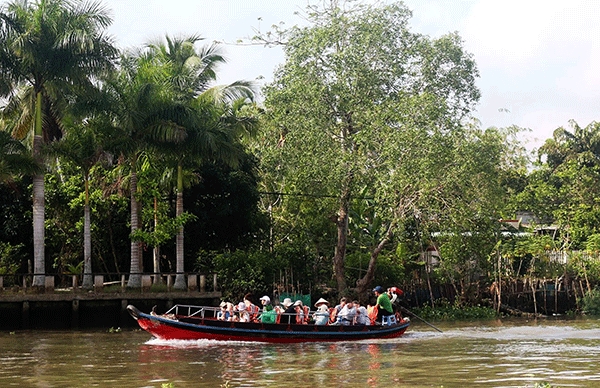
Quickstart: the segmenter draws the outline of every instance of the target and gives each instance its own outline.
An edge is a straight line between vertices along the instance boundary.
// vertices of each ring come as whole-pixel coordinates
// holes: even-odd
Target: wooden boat
[[[202,306],[176,305],[164,314],[160,315],[153,313],[148,314],[140,311],[130,304],[127,308],[132,317],[137,320],[139,326],[157,338],[167,340],[194,340],[203,339],[233,341],[253,341],[277,343],[318,342],[347,341],[394,338],[401,336],[406,330],[410,324],[408,318],[401,319],[399,322],[381,325],[320,325],[287,323],[284,314],[280,318],[279,323],[270,324],[262,323],[221,321],[216,318],[218,308]]]

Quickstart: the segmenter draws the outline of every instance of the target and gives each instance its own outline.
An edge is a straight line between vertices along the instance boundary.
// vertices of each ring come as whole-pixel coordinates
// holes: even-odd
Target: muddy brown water
[[[600,387],[600,321],[596,319],[551,319],[535,320],[511,319],[477,322],[433,323],[444,332],[440,333],[416,321],[400,339],[326,344],[276,344],[200,341],[159,341],[143,331],[127,329],[120,332],[96,331],[32,331],[0,332],[0,387],[198,387],[534,387],[536,383],[548,382],[552,387]]]

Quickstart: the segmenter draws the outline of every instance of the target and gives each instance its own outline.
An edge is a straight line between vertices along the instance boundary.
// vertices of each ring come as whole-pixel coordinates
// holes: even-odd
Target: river
[[[535,320],[511,319],[463,323],[434,323],[444,333],[440,333],[415,320],[404,336],[399,339],[351,343],[278,345],[274,344],[198,341],[158,341],[143,331],[129,329],[118,332],[100,331],[32,331],[0,332],[0,387],[156,387],[160,388],[209,387],[534,387],[536,383],[548,382],[552,387],[600,387],[600,321],[593,319],[551,319]]]

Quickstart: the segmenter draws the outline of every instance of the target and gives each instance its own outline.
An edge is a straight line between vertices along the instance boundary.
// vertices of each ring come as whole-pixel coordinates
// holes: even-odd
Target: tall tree
[[[130,197],[130,220],[131,236],[135,236],[140,227],[140,206],[138,188],[138,166],[140,155],[154,144],[171,142],[178,143],[186,138],[185,128],[179,124],[191,111],[177,99],[171,82],[163,66],[145,51],[123,54],[119,71],[111,77],[105,80],[103,88],[108,101],[106,105],[113,125],[117,130],[112,150],[122,156],[123,166],[128,169]],[[131,245],[130,276],[128,280],[128,288],[141,288],[141,241],[132,238]]]
[[[480,95],[474,83],[478,73],[471,55],[463,50],[460,38],[454,33],[434,40],[410,31],[408,24],[411,13],[402,3],[386,5],[358,5],[352,2],[331,1],[323,7],[310,7],[308,13],[309,27],[293,27],[286,32],[287,42],[285,46],[286,63],[276,71],[274,82],[265,88],[265,104],[271,120],[270,147],[272,153],[265,158],[271,169],[282,170],[284,186],[304,194],[322,197],[323,212],[335,222],[336,234],[332,262],[338,291],[346,291],[345,259],[348,246],[349,217],[352,198],[365,187],[370,187],[369,196],[380,198],[390,183],[389,176],[400,170],[396,164],[413,165],[411,157],[418,156],[418,147],[436,136],[453,130],[468,116]],[[373,265],[416,193],[407,181],[402,190],[387,190],[387,199],[395,197],[383,214],[391,214],[381,240],[372,251]],[[393,148],[398,151],[386,154],[402,158],[384,160],[385,151]],[[335,195],[337,199],[336,210],[330,197]],[[360,287],[369,282],[370,274]]]
[[[0,183],[11,185],[13,185],[16,177],[36,172],[41,169],[34,161],[29,154],[27,148],[19,141],[11,137],[11,136],[8,132],[0,131]]]
[[[18,117],[14,120],[13,133],[20,138],[31,132],[33,143],[33,155],[38,163],[42,163],[42,144],[61,138],[61,122],[69,95],[77,91],[92,89],[94,78],[111,68],[116,52],[110,37],[104,35],[104,30],[111,24],[111,19],[103,6],[96,2],[59,0],[40,0],[33,2],[22,0],[16,0],[2,6],[0,13],[0,35],[2,42],[0,46],[0,94],[10,99],[2,113]],[[44,175],[40,172],[33,177],[34,278],[33,286],[44,285],[45,264],[44,243]]]
[[[211,86],[216,79],[216,68],[226,60],[220,53],[219,47],[213,44],[196,49],[195,44],[201,40],[197,35],[183,38],[171,38],[167,36],[164,42],[155,42],[149,45],[149,54],[161,62],[168,73],[175,91],[176,99],[189,106],[195,114],[190,115],[188,120],[179,123],[186,129],[186,137],[184,141],[173,145],[171,155],[176,171],[176,217],[181,217],[184,211],[183,194],[185,184],[189,182],[186,178],[194,175],[189,173],[203,162],[214,160],[235,163],[238,158],[238,140],[240,129],[253,130],[253,120],[249,115],[244,116],[246,103],[252,102],[254,95],[251,84],[243,81],[235,82],[229,85],[219,86]],[[174,289],[186,289],[184,270],[184,228],[182,224],[176,237],[176,277]]]
[[[84,225],[84,245],[83,250],[84,262],[82,288],[87,289],[92,289],[93,283],[91,248],[92,244],[91,237],[90,183],[90,177],[93,167],[103,160],[110,161],[110,156],[104,151],[104,140],[102,134],[93,124],[88,121],[82,128],[71,128],[61,140],[52,144],[52,152],[74,164],[80,169],[84,185]]]
[[[559,229],[554,237],[561,240],[560,245],[564,248],[570,247],[582,249],[588,236],[600,232],[600,208],[598,208],[600,191],[600,123],[592,122],[584,127],[572,120],[569,128],[560,127],[555,130],[551,139],[547,139],[538,152],[538,164],[528,177],[528,185],[514,199],[520,210],[531,210],[537,215],[539,223],[556,225]]]

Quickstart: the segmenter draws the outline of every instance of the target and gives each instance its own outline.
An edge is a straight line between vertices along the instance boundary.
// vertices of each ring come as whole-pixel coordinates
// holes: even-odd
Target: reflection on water
[[[163,341],[152,339],[146,332],[134,331],[118,333],[92,332],[34,332],[0,333],[0,386],[47,387],[160,387],[164,384],[173,387],[279,387],[283,386],[336,387],[532,387],[537,382],[548,382],[555,386],[594,387],[600,385],[600,327],[597,320],[550,320],[540,321],[511,320],[463,324],[437,324],[445,333],[432,332],[427,326],[416,324],[400,339],[326,344],[273,344],[206,341]]]

